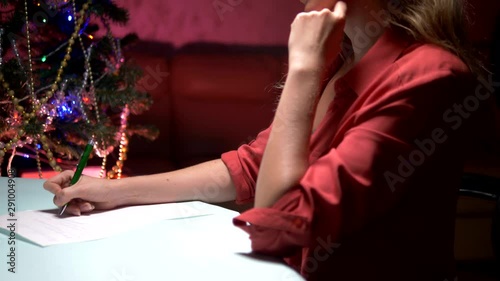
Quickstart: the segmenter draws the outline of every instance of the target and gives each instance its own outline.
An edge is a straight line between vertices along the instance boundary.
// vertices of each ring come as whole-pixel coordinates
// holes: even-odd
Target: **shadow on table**
[[[15,236],[15,240],[18,241],[22,241],[26,243],[31,244],[31,245],[43,248],[44,247],[32,241],[27,239],[20,235],[16,233]],[[0,234],[4,234],[6,237],[4,238],[8,241],[11,233],[10,231],[6,229],[0,228]],[[14,246],[13,244],[12,246]]]
[[[287,265],[283,259],[278,258],[265,255],[258,254],[252,253],[236,253],[239,255],[253,259],[263,261],[270,262],[278,264],[282,264]]]

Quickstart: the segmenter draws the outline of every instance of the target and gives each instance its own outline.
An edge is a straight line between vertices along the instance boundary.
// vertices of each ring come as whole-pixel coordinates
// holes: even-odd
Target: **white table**
[[[199,208],[205,208],[214,215],[184,219],[168,220],[153,224],[122,234],[110,238],[88,242],[42,247],[36,245],[17,236],[16,243],[16,273],[8,272],[7,256],[9,249],[7,232],[0,233],[0,280],[5,281],[123,281],[185,280],[265,280],[280,281],[303,280],[302,277],[279,260],[250,254],[250,242],[247,234],[232,225],[232,219],[239,213],[209,204],[198,202],[194,204]],[[42,188],[43,180],[16,179],[16,211],[50,209],[55,207],[52,202],[52,195]],[[7,214],[7,196],[8,182],[6,177],[1,177],[0,182],[0,215]]]

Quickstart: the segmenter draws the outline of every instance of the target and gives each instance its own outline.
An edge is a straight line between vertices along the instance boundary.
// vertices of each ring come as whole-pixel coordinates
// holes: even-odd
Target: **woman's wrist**
[[[308,56],[304,56],[306,57],[302,57],[299,59],[290,59],[289,62],[289,73],[291,72],[308,73],[316,73],[321,74],[325,69],[325,65],[323,61],[323,60],[318,57]]]
[[[311,65],[301,64],[303,65],[295,65],[290,67],[284,89],[280,98],[280,103],[277,110],[277,115],[283,117],[287,116],[292,120],[296,118],[300,120],[304,118],[310,119],[314,113],[314,109],[320,95],[320,86],[322,78],[322,75],[318,68]]]
[[[122,179],[120,180],[104,180],[104,187],[107,191],[109,202],[118,206],[139,204],[136,190],[127,185],[127,179]]]

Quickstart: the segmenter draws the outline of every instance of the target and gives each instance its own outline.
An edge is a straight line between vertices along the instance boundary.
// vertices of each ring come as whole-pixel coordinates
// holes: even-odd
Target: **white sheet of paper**
[[[79,217],[65,215],[60,218],[58,209],[35,211],[25,211],[16,213],[16,234],[21,236],[41,246],[45,246],[94,240],[105,238],[137,228],[145,225],[163,220],[185,218],[206,215],[210,214],[187,205],[190,203],[169,203],[165,204],[146,205],[126,207],[107,211],[95,211],[87,215],[83,215]],[[4,229],[8,226],[7,219],[13,219],[5,215],[0,217],[0,222],[4,222],[0,227]]]

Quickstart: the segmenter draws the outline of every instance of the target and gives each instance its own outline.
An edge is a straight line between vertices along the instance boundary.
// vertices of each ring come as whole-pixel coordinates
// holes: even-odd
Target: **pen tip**
[[[62,216],[66,208],[66,205],[62,207],[60,211],[59,216]]]

